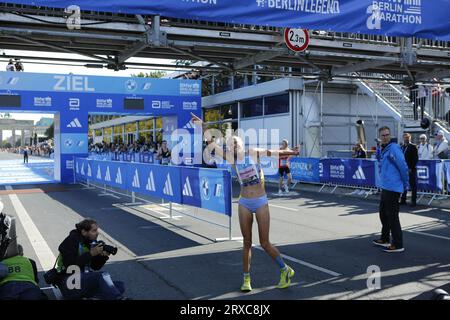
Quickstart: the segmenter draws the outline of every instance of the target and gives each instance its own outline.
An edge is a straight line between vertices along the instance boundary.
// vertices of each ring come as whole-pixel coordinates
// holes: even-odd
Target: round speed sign
[[[309,44],[309,35],[307,30],[303,29],[285,28],[284,35],[285,42],[288,48],[293,51],[298,52],[300,52],[305,51]]]

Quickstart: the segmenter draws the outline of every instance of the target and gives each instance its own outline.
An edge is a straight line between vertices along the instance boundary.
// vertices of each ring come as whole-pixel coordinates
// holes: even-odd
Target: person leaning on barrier
[[[99,234],[97,222],[91,219],[86,219],[75,225],[76,229],[71,231],[68,237],[66,237],[59,247],[59,254],[56,264],[57,275],[55,279],[54,284],[60,289],[62,294],[65,299],[71,299],[94,298],[108,300],[120,300],[124,299],[123,294],[125,290],[122,282],[112,280],[108,272],[99,271],[107,261],[110,253],[104,250],[104,244],[96,242]],[[76,270],[74,275],[70,269],[74,270],[79,269],[79,287],[73,286],[73,277],[77,275]]]
[[[447,153],[449,147],[448,146],[448,141],[446,140],[444,131],[441,130],[440,129],[436,135],[436,143],[434,149],[434,159],[446,159],[448,158]]]
[[[416,206],[417,192],[417,188],[416,179],[417,171],[416,167],[419,159],[417,146],[411,143],[411,135],[405,132],[403,136],[404,142],[401,147],[408,167],[409,181],[409,185],[412,193],[411,198],[411,202],[410,206],[414,207]],[[405,190],[402,195],[400,204],[404,205],[406,202],[407,190]]]
[[[160,160],[162,165],[169,165],[169,164],[171,160],[171,152],[169,148],[167,146],[167,141],[165,140],[163,140],[161,146],[158,150],[157,155],[157,159]]]
[[[432,160],[433,158],[433,146],[427,142],[427,137],[425,134],[421,134],[419,138],[420,142],[418,152],[419,160]]]
[[[407,189],[409,180],[408,169],[403,152],[398,144],[391,141],[390,130],[388,127],[381,127],[379,131],[381,146],[381,157],[379,163],[381,196],[380,198],[379,213],[382,226],[381,236],[378,240],[373,240],[373,244],[383,247],[384,252],[400,252],[404,251],[402,232],[399,216],[399,199],[401,194]],[[392,244],[391,241],[391,233],[392,235]]]

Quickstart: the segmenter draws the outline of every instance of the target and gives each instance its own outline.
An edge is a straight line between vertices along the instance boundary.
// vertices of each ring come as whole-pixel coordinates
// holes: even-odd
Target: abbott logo
[[[424,180],[429,179],[429,168],[425,166],[417,166],[417,178],[420,179]]]
[[[356,180],[366,180],[366,178],[363,170],[361,166],[360,167],[359,165],[357,170],[354,174],[352,178]]]
[[[186,177],[186,181],[184,185],[182,194],[185,196],[193,197],[193,193],[191,187],[189,179],[189,177]]]
[[[72,110],[76,111],[79,110],[80,106],[80,99],[78,98],[70,98],[69,101],[69,109]]]

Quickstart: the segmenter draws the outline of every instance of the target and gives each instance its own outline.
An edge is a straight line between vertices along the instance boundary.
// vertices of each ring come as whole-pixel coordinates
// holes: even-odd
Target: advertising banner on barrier
[[[181,190],[181,181],[180,168],[178,167],[153,165],[149,164],[136,164],[128,165],[129,178],[127,182],[127,188],[138,193],[147,194],[178,203],[182,203]]]
[[[375,177],[376,179],[376,161],[368,159],[320,159],[320,182],[325,183],[329,183],[343,185],[374,187],[376,184]]]
[[[320,159],[316,158],[304,158],[294,157],[290,159],[290,166],[293,180],[304,182],[320,183],[319,171],[319,167]]]
[[[417,187],[418,191],[439,192],[443,191],[443,185],[442,180],[444,163],[440,160],[420,160],[416,166],[417,170]]]
[[[123,162],[105,161],[81,158],[75,158],[75,173],[78,180],[89,180],[101,184],[112,186],[142,194],[158,197],[172,202],[191,205],[231,216],[232,212],[231,203],[231,182],[230,173],[226,170],[205,169],[190,167],[166,166]]]
[[[385,36],[418,37],[445,40],[450,41],[450,32],[448,14],[450,10],[450,2],[446,0],[393,0],[387,1],[359,0],[209,0],[116,0],[104,1],[82,0],[71,1],[65,0],[8,0],[4,2],[39,6],[47,6],[61,8],[66,8],[72,5],[77,5],[82,10],[102,11],[135,14],[158,15],[177,18],[242,24],[283,27],[298,27],[315,30],[330,30],[338,32],[346,32],[381,35]]]
[[[182,194],[183,204],[186,204],[222,213],[231,217],[231,196],[230,175],[229,171],[225,170],[206,169],[190,168],[186,167],[181,170]]]

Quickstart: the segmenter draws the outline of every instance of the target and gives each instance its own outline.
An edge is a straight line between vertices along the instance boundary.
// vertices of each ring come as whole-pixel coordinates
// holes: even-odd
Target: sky
[[[68,74],[70,73],[84,75],[112,76],[123,77],[128,77],[133,74],[137,74],[141,72],[148,72],[156,70],[154,69],[143,70],[141,69],[130,69],[118,71],[107,69],[99,69],[87,68],[83,66],[70,66],[53,64],[49,61],[39,60],[30,60],[22,59],[25,71],[26,72],[49,73]],[[0,50],[0,70],[5,71],[9,58],[2,58],[2,55],[20,56],[47,57],[75,59],[79,59],[90,60],[90,58],[74,54],[42,52],[29,51],[7,50]],[[15,113],[11,113],[12,118],[19,120],[34,120],[35,124],[40,118],[45,117],[53,118],[53,114],[37,114]],[[144,62],[162,64],[167,64],[171,60],[154,59],[130,58],[127,62]],[[10,137],[12,135],[11,131],[3,131],[3,139]],[[65,62],[61,62],[61,64],[69,64]]]

